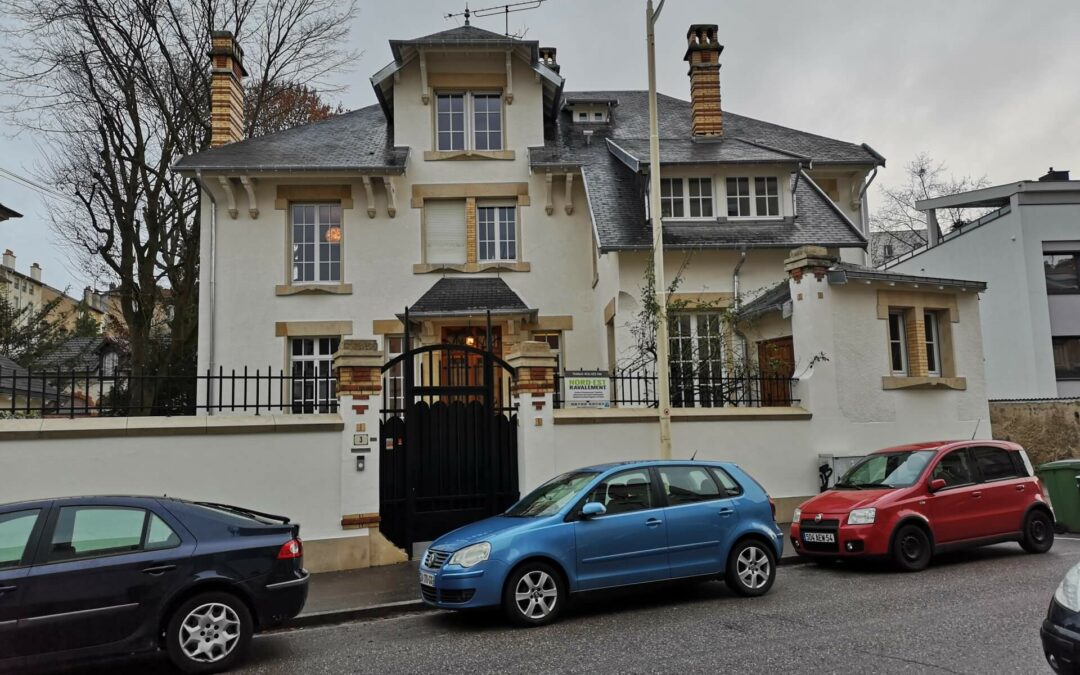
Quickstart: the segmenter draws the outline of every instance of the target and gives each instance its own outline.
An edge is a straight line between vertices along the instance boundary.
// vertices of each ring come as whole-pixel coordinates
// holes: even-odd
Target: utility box
[[[1058,524],[1071,532],[1080,532],[1080,459],[1068,459],[1046,463],[1039,466],[1036,473],[1046,487],[1052,502]]]

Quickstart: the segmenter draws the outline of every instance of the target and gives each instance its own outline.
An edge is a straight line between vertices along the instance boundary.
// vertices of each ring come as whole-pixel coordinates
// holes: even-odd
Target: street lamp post
[[[661,459],[672,458],[671,439],[671,414],[669,368],[668,353],[669,354],[666,279],[664,271],[664,253],[660,196],[661,186],[657,100],[655,66],[655,48],[654,27],[666,0],[661,0],[654,12],[653,0],[647,0],[646,17],[648,63],[650,169],[649,212],[652,226],[653,248],[654,294],[659,312],[656,328],[656,365]]]

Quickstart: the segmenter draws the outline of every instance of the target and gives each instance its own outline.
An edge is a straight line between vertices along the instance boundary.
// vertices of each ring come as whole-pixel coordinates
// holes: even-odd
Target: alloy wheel
[[[760,589],[768,582],[771,572],[771,567],[768,557],[763,550],[756,546],[747,546],[739,555],[736,562],[736,573],[747,588],[754,590]]]
[[[554,578],[546,572],[539,570],[534,570],[523,575],[518,582],[515,589],[515,601],[521,614],[530,619],[535,620],[542,619],[548,616],[554,609],[558,600],[558,590]]]
[[[240,637],[240,620],[233,608],[225,604],[216,602],[200,605],[189,612],[180,626],[179,644],[184,654],[193,661],[205,663],[215,663],[225,658],[233,651]]]

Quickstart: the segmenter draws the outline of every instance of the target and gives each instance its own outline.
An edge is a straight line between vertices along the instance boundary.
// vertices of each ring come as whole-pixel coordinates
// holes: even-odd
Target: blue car
[[[426,603],[449,610],[501,606],[512,621],[525,625],[542,625],[556,619],[573,593],[677,579],[723,577],[732,590],[744,596],[761,596],[772,587],[783,545],[772,502],[759,483],[730,462],[653,461],[598,465],[564,473],[536,489],[502,514],[458,529],[436,540],[425,552],[419,569],[421,594]]]

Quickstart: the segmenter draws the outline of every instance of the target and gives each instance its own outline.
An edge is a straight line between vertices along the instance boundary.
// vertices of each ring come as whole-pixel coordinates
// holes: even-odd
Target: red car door
[[[983,506],[983,517],[980,524],[980,536],[994,536],[1015,533],[1021,530],[1025,511],[1032,498],[1027,492],[1032,481],[1020,474],[1009,450],[1001,447],[989,446],[978,446],[970,449],[976,468],[981,478],[981,487]]]
[[[940,479],[946,481],[944,487],[929,495],[929,511],[936,544],[950,543],[978,537],[983,506],[982,499],[982,486],[976,482],[976,475],[972,468],[972,460],[966,448],[959,448],[940,456],[930,475],[930,481]]]

